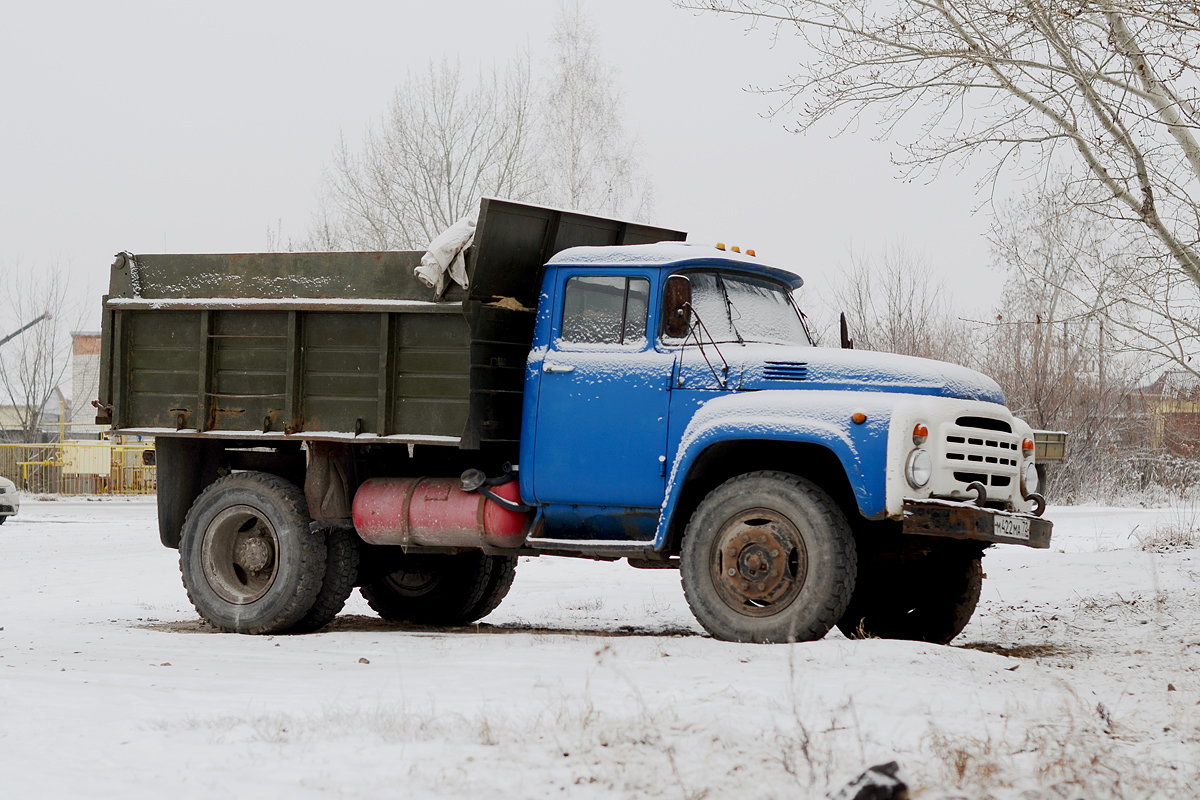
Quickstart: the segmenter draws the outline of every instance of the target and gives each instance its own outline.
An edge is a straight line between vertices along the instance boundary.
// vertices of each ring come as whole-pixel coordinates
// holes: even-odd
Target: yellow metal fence
[[[37,494],[88,495],[139,495],[154,494],[156,490],[156,471],[154,466],[143,464],[143,452],[154,447],[152,443],[120,444],[104,441],[67,441],[60,443],[36,444],[0,444],[0,475],[12,479],[22,491]]]

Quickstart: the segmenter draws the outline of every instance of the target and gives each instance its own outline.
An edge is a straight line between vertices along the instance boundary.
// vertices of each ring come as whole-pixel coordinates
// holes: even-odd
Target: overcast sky
[[[409,70],[422,70],[431,58],[460,57],[464,67],[505,62],[527,46],[537,64],[550,58],[549,34],[559,0],[420,2],[393,1],[336,3],[5,3],[0,9],[0,100],[3,110],[0,138],[0,273],[68,264],[78,293],[90,286],[88,325],[97,325],[100,299],[114,252],[238,252],[266,250],[269,228],[281,222],[284,235],[302,233],[314,208],[324,167],[340,132],[356,143]],[[888,143],[871,142],[869,128],[834,139],[832,126],[801,136],[786,132],[783,121],[762,118],[772,101],[744,89],[781,81],[796,58],[795,45],[744,32],[741,22],[677,10],[666,0],[593,0],[584,3],[596,26],[605,58],[618,68],[628,126],[638,133],[655,189],[655,223],[691,231],[690,239],[755,247],[762,259],[798,271],[819,294],[856,251],[876,254],[893,241],[924,253],[965,304],[992,300],[1003,281],[988,267],[987,210],[971,214],[979,202],[971,175],[944,175],[930,185],[897,181]]]

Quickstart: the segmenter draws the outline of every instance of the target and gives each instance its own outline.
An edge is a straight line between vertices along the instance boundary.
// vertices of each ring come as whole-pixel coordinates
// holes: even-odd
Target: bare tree
[[[1006,165],[1018,165],[1034,175],[1055,164],[1069,165],[1071,179],[1066,186],[1071,202],[1113,222],[1130,257],[1125,261],[1128,297],[1113,296],[1108,303],[1158,319],[1157,353],[1188,365],[1186,351],[1196,344],[1197,289],[1200,285],[1200,150],[1196,96],[1200,81],[1200,10],[1194,4],[1161,0],[907,0],[683,0],[678,5],[734,15],[771,29],[779,40],[792,33],[800,39],[800,66],[791,79],[772,90],[784,98],[774,112],[794,116],[801,130],[835,116],[845,128],[859,124],[868,109],[878,113],[878,138],[906,135],[899,161],[907,177],[984,156],[990,160],[985,183],[994,180]],[[1110,276],[1093,276],[1093,282],[1114,286]]]
[[[444,229],[471,211],[484,194],[520,199],[538,198],[544,190],[537,173],[529,57],[522,55],[501,71],[480,72],[473,84],[468,84],[459,63],[430,64],[427,73],[412,76],[396,90],[384,116],[370,127],[360,147],[354,150],[342,137],[326,174],[325,189],[314,223],[303,246],[313,249],[416,249],[424,246]]]
[[[549,203],[583,211],[645,220],[650,212],[652,188],[640,171],[637,141],[624,130],[621,94],[615,85],[615,69],[603,61],[594,28],[577,0],[561,5],[551,40],[554,50],[551,81],[540,101],[546,189],[545,199]]]
[[[857,348],[965,363],[972,361],[972,339],[952,296],[934,275],[927,261],[901,244],[893,244],[886,249],[878,262],[864,255],[852,256],[850,266],[832,292],[834,300],[847,319],[848,328]]]
[[[79,311],[70,300],[68,282],[64,271],[58,267],[35,271],[22,268],[17,265],[4,287],[7,298],[7,319],[26,322],[44,314],[50,314],[47,320],[30,328],[4,345],[0,353],[0,389],[19,427],[23,442],[37,442],[44,410],[62,381],[70,364],[70,346],[69,327],[82,319]],[[87,401],[73,397],[74,402]]]
[[[1051,471],[1054,497],[1098,498],[1135,478],[1144,484],[1150,475],[1145,468],[1158,461],[1145,415],[1135,406],[1139,386],[1152,365],[1134,355],[1112,331],[1114,319],[1123,323],[1118,332],[1136,327],[1106,302],[1104,287],[1093,282],[1090,277],[1122,271],[1123,254],[1113,246],[1111,231],[1104,221],[1072,204],[1063,193],[1029,196],[1005,205],[999,211],[990,236],[995,264],[1009,275],[1003,298],[981,329],[980,366],[1003,386],[1009,407],[1035,427],[1068,432],[1068,460]]]
[[[649,214],[652,190],[639,168],[637,140],[625,132],[614,70],[602,60],[595,31],[578,2],[562,5],[552,38],[554,52],[546,90],[533,91],[530,54],[519,56],[502,70],[481,71],[474,80],[468,80],[459,62],[431,63],[424,74],[412,75],[396,91],[385,114],[369,128],[361,144],[354,146],[342,138],[326,171],[323,190],[309,230],[299,242],[284,239],[280,225],[267,227],[268,247],[273,250],[422,249],[443,230],[473,210],[483,195],[569,207],[577,210],[643,219]]]

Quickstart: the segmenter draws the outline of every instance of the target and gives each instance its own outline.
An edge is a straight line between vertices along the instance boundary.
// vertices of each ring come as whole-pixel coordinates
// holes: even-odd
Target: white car
[[[8,517],[17,514],[19,509],[19,497],[17,489],[13,481],[0,476],[0,524],[4,523]]]

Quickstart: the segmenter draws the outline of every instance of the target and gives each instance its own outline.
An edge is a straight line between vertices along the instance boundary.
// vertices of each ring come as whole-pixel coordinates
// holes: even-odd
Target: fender
[[[700,455],[713,444],[738,440],[781,441],[821,445],[833,452],[841,464],[856,498],[859,512],[866,518],[881,518],[886,514],[885,501],[889,425],[896,398],[858,391],[824,391],[766,390],[725,395],[707,402],[696,412],[684,432],[672,463],[654,543],[656,551],[667,547],[667,534],[687,476]],[[856,411],[867,417],[861,424],[853,421]]]

